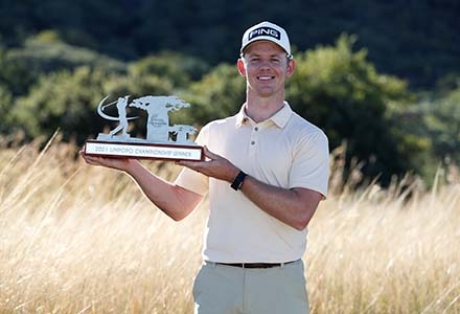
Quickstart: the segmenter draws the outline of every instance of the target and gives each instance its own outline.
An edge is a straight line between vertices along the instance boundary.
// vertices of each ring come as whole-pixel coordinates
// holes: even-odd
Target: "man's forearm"
[[[125,171],[131,176],[148,199],[167,215],[176,221],[181,220],[191,213],[201,200],[201,196],[165,180],[153,174],[146,169],[139,163]]]
[[[286,189],[266,184],[248,175],[241,186],[241,191],[249,199],[261,209],[270,215],[290,226],[299,230],[303,230],[308,224],[322,198],[321,193],[304,188],[298,188]]]

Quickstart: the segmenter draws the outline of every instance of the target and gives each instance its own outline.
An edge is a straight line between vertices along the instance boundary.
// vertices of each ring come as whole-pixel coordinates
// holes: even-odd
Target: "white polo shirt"
[[[317,127],[294,113],[286,101],[284,107],[269,119],[257,124],[244,113],[244,105],[237,115],[211,122],[201,129],[196,142],[200,145],[206,145],[210,151],[226,158],[247,174],[265,183],[284,188],[302,187],[317,191],[325,197],[327,193],[329,161],[328,141],[326,135]],[[235,262],[254,263],[261,262],[271,263],[293,261],[302,257],[306,248],[307,230],[299,231],[267,214],[244,196],[243,192],[233,190],[228,182],[207,177],[185,167],[174,183],[203,196],[209,192],[210,215],[207,224],[203,254],[205,260],[228,263]]]

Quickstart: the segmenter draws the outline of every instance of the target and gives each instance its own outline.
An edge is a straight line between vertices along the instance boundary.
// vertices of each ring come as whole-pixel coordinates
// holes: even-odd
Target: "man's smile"
[[[274,76],[269,76],[265,75],[263,76],[257,76],[257,79],[262,81],[266,81],[271,80],[275,78]]]

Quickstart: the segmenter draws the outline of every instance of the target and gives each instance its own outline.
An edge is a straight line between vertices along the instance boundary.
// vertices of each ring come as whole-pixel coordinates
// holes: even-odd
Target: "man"
[[[153,203],[174,220],[181,220],[193,211],[205,195],[209,194],[210,215],[207,226],[203,256],[204,263],[197,276],[193,290],[196,313],[290,313],[308,313],[308,302],[302,257],[306,248],[307,226],[321,200],[326,197],[328,177],[328,139],[321,130],[292,111],[285,99],[285,82],[295,71],[295,62],[291,54],[290,42],[284,29],[270,22],[263,22],[248,29],[243,35],[240,58],[237,62],[238,71],[247,80],[246,99],[239,113],[231,117],[211,122],[202,128],[197,138],[197,143],[205,147],[206,161],[179,161],[184,168],[174,183],[167,182],[146,170],[138,161],[131,159],[117,159],[83,156],[89,164],[100,165],[124,171],[134,179],[145,194]]]

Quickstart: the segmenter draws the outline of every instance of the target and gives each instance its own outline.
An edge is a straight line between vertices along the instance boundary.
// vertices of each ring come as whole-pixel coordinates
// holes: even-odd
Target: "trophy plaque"
[[[189,139],[189,136],[196,133],[197,129],[192,126],[180,124],[170,125],[169,117],[168,113],[179,110],[183,108],[189,108],[190,104],[175,96],[145,96],[134,99],[129,103],[129,96],[119,97],[116,101],[106,104],[107,96],[99,104],[97,108],[98,114],[103,118],[110,121],[117,121],[118,125],[107,134],[103,133],[99,133],[98,137],[94,140],[87,140],[85,146],[85,153],[91,155],[118,158],[152,159],[163,160],[192,160],[197,161],[204,160],[203,148],[199,146]],[[146,124],[146,138],[131,137],[128,131],[129,121],[139,118],[139,116],[128,116],[128,108],[136,108],[130,110],[142,110],[147,113]],[[118,112],[118,116],[111,116],[104,112],[104,109],[111,106],[115,106]]]

